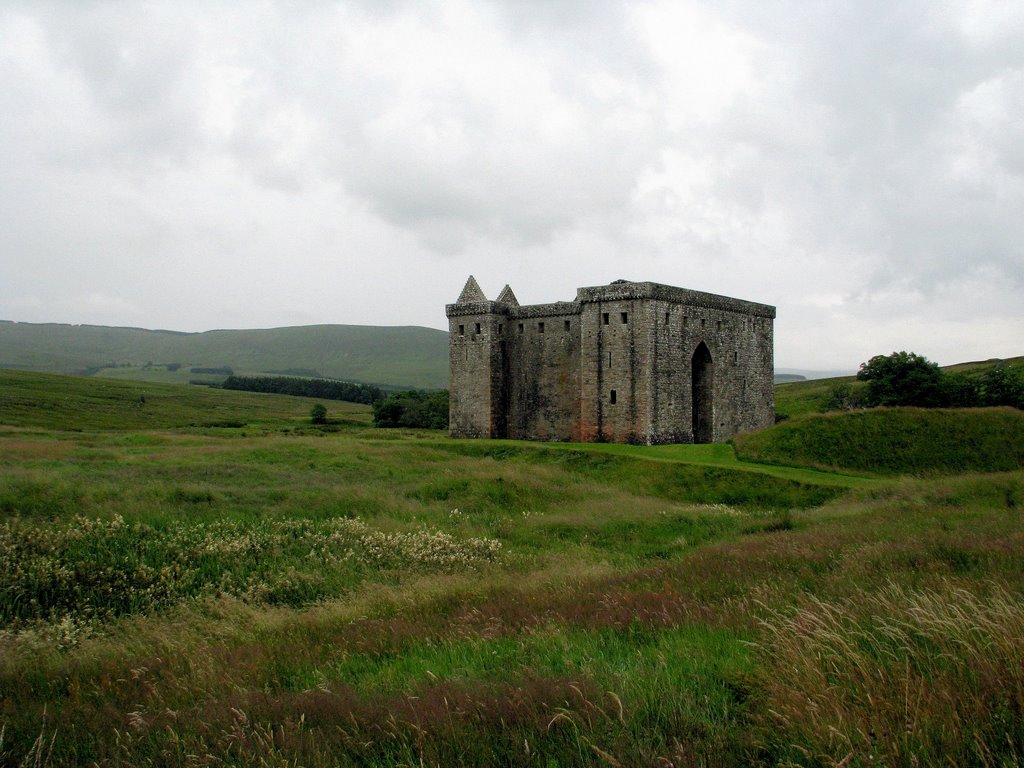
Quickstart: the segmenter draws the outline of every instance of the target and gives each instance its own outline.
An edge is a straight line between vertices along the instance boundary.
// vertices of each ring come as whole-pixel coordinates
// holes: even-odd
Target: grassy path
[[[602,443],[546,443],[506,440],[493,440],[485,442],[497,452],[503,448],[522,449],[579,451],[597,454],[608,454],[636,459],[720,468],[737,471],[756,473],[807,484],[847,488],[864,488],[878,485],[885,480],[869,476],[831,472],[779,465],[754,463],[737,459],[733,445],[724,443],[692,445],[682,444],[655,446],[645,446]],[[454,444],[474,444],[480,441],[436,441],[439,447]]]

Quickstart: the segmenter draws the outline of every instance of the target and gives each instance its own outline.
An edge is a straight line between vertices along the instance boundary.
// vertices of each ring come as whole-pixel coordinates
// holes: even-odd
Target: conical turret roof
[[[474,277],[470,275],[456,303],[469,303],[486,302],[487,299]]]

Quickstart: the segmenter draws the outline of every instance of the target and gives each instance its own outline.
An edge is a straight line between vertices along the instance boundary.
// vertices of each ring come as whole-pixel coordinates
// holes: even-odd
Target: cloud
[[[112,3],[13,2],[0,7],[0,108],[10,119],[0,122],[0,313],[13,319],[124,322],[186,329],[320,321],[443,325],[442,305],[453,299],[469,271],[496,288],[511,280],[522,302],[571,298],[576,287],[623,277],[679,284],[779,304],[778,362],[783,366],[854,367],[865,355],[932,342],[927,329],[938,329],[934,355],[946,359],[1020,353],[1013,340],[1024,335],[1018,300],[1024,277],[1024,122],[1024,11],[1013,4],[974,0],[797,3],[541,1],[310,2],[296,4]]]

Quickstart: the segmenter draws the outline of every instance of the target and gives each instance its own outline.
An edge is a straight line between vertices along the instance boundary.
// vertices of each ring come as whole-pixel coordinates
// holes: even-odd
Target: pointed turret
[[[486,297],[474,277],[470,275],[456,303],[462,304],[465,303],[476,303],[488,301]]]
[[[519,307],[519,303],[510,286],[506,284],[498,296],[496,301],[514,307]]]

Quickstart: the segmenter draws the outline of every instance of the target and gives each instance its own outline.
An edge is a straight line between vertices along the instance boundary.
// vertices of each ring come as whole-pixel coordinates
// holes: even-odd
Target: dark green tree
[[[912,352],[900,351],[887,356],[877,355],[861,365],[856,379],[868,382],[866,402],[869,406],[906,406],[939,407],[949,404],[949,394],[944,387],[943,374],[937,364]]]
[[[311,423],[321,425],[327,423],[327,408],[322,404],[318,403],[313,405],[310,412]]]
[[[448,390],[428,392],[410,390],[395,393],[373,405],[375,427],[394,427],[444,429],[448,427]]]
[[[1020,373],[1016,374],[1003,363],[999,363],[987,371],[980,379],[978,383],[978,401],[981,406],[1009,406],[1024,409],[1024,378]]]

